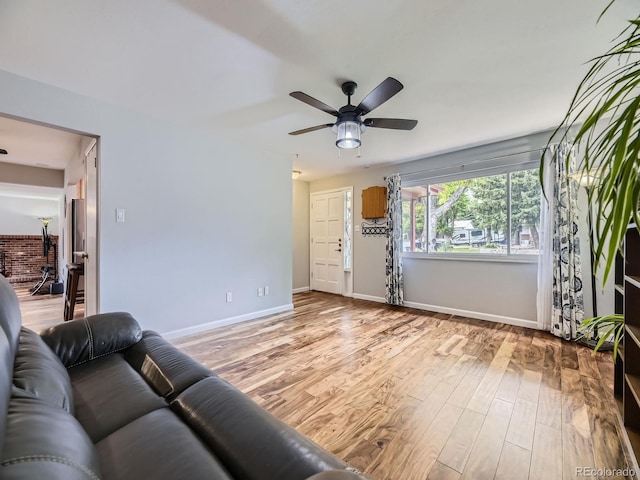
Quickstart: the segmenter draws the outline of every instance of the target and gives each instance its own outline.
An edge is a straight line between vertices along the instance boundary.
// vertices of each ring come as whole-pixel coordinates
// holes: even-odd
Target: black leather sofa
[[[107,313],[62,323],[39,334],[22,327],[18,300],[6,279],[0,277],[0,479],[136,479],[353,480],[365,477],[311,441],[269,414],[242,393],[153,332],[141,330],[137,322],[127,313]]]

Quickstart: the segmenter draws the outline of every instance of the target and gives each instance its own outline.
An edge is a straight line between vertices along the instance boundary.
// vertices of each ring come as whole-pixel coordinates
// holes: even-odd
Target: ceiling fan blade
[[[299,130],[291,132],[289,132],[289,135],[298,135],[311,132],[333,126],[333,124],[322,124],[324,125],[319,125]]]
[[[290,92],[290,96],[303,102],[311,106],[321,110],[334,116],[338,117],[339,115],[338,111],[324,103],[302,92],[298,91]]]
[[[405,130],[411,130],[417,125],[418,121],[416,120],[401,119],[379,118],[367,118],[364,122],[364,126],[371,127],[392,129]]]
[[[388,77],[364,98],[357,107],[359,114],[364,115],[370,112],[388,100],[403,89],[403,85],[399,81],[392,77]]]

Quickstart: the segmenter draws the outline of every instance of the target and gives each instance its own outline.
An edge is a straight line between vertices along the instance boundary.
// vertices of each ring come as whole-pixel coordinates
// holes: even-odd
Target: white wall
[[[145,328],[169,332],[236,317],[244,318],[290,307],[292,283],[292,252],[291,162],[278,153],[249,151],[250,146],[229,145],[223,133],[171,124],[117,108],[108,104],[5,72],[0,71],[0,113],[37,121],[99,136],[99,259],[100,311],[126,310],[136,316]],[[117,207],[126,209],[126,223],[116,223],[114,212]],[[257,286],[270,286],[270,296],[256,297]],[[233,303],[225,303],[225,292],[233,292]]]
[[[308,289],[310,284],[309,268],[310,262],[309,257],[310,253],[309,220],[310,209],[309,208],[309,183],[299,180],[292,180],[293,239],[292,260],[293,264],[293,290],[299,290]]]
[[[4,162],[0,162],[0,182],[11,184],[19,184],[43,187],[62,188],[63,186],[64,171],[55,169],[35,167],[17,164],[12,164]]]
[[[60,204],[59,200],[52,199],[17,197],[0,195],[0,235],[41,235],[42,231],[42,222],[37,218],[42,217],[50,217],[52,218],[48,228],[49,233],[53,235],[58,235],[60,231],[59,226],[59,212]]]
[[[536,318],[537,268],[536,263],[493,262],[404,257],[404,271],[405,301],[407,305],[449,312],[458,312],[463,315],[535,327]],[[354,185],[354,203],[355,225],[361,225],[361,191],[370,186],[385,185],[384,177],[395,172],[403,174],[452,168],[461,170],[473,168],[474,163],[508,153],[529,152],[545,145],[550,132],[542,132],[525,137],[443,154],[411,162],[377,168],[363,169],[359,172],[311,182],[310,193],[350,185]],[[354,234],[354,297],[383,300],[385,293],[385,239],[381,237],[365,237],[359,232]],[[510,158],[515,162],[527,161],[535,153],[523,153]]]

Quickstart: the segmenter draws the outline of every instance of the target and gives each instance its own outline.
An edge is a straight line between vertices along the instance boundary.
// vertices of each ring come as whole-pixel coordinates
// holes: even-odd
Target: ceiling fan
[[[358,85],[352,81],[345,81],[341,87],[342,91],[348,98],[348,104],[337,110],[318,100],[300,91],[291,92],[290,96],[311,106],[337,117],[337,121],[333,123],[323,124],[291,132],[290,135],[298,135],[326,128],[331,127],[333,132],[337,134],[336,147],[346,149],[358,148],[361,144],[360,134],[364,132],[365,127],[371,127],[404,130],[411,130],[418,124],[417,120],[381,118],[368,118],[363,120],[361,116],[366,115],[398,93],[403,87],[402,83],[392,77],[388,77],[368,94],[357,106],[351,105],[351,98]]]

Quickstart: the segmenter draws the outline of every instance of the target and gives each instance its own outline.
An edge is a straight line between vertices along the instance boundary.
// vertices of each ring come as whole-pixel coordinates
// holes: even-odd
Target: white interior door
[[[343,288],[343,255],[342,251],[344,227],[344,192],[339,192],[311,194],[311,289],[332,293],[342,294]]]
[[[85,232],[84,279],[84,295],[85,315],[92,315],[98,313],[98,277],[97,214],[98,203],[97,156],[97,143],[93,141],[93,145],[87,153],[85,161],[86,215]]]

